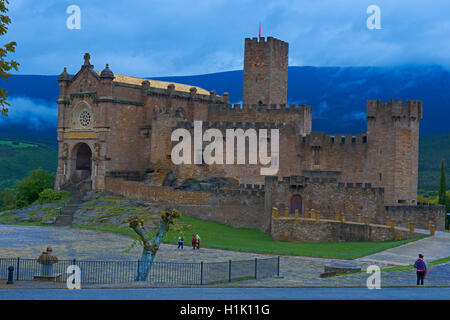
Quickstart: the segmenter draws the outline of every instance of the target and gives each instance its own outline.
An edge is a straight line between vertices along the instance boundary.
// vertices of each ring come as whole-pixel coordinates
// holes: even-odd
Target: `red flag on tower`
[[[259,23],[259,34],[258,38],[260,41],[261,35],[261,23]]]

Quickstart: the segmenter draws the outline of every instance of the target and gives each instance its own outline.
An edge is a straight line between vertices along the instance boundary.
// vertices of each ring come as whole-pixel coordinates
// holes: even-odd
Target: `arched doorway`
[[[297,208],[300,216],[302,213],[302,199],[300,195],[293,195],[290,200],[290,208],[289,215],[291,216],[295,215],[295,211]]]
[[[90,147],[85,143],[81,143],[76,145],[73,149],[72,154],[72,173],[70,179],[73,183],[76,183],[85,180],[91,176],[92,162],[92,152]]]

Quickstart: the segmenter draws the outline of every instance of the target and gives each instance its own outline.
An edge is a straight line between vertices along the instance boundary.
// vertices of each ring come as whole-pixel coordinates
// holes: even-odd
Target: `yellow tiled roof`
[[[210,95],[209,91],[196,86],[191,86],[189,85],[163,81],[148,79],[140,78],[129,76],[124,75],[114,74],[115,79],[113,80],[116,82],[126,83],[128,84],[141,85],[143,81],[148,80],[150,83],[150,87],[154,87],[163,89],[167,89],[169,84],[175,84],[175,90],[186,92],[190,92],[190,87],[195,87],[197,90],[197,94]],[[100,76],[101,72],[99,71],[94,71]]]

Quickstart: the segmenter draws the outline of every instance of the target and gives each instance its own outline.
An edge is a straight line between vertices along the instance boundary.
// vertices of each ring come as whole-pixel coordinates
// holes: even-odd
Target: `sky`
[[[2,42],[14,41],[18,43],[16,53],[10,56],[20,63],[19,74],[57,75],[66,67],[71,74],[77,73],[83,61],[83,54],[88,51],[96,70],[102,70],[107,62],[114,73],[145,77],[201,74],[243,69],[244,38],[258,36],[258,27],[261,22],[262,36],[272,36],[289,42],[289,66],[390,66],[416,64],[435,64],[450,68],[450,0],[425,1],[421,0],[307,0],[285,1],[223,0],[116,0],[112,1],[98,0],[10,0],[9,14],[12,19],[7,36],[2,38]],[[366,22],[371,15],[366,12],[369,5],[377,5],[380,9],[381,29],[368,29]],[[66,10],[71,4],[80,7],[80,29],[68,29],[66,23],[70,15]]]

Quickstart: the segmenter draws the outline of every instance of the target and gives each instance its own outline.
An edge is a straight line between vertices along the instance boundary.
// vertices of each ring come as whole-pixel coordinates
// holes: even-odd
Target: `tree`
[[[445,174],[444,159],[442,159],[441,164],[441,169],[440,186],[438,196],[438,203],[441,204],[446,205],[446,179]]]
[[[6,44],[2,47],[0,47],[0,78],[8,80],[11,75],[9,72],[13,69],[18,71],[19,63],[13,60],[7,61],[6,56],[10,53],[14,53],[17,43],[13,41]],[[7,25],[11,23],[11,19],[5,14],[8,10],[6,6],[9,2],[9,0],[0,0],[0,37],[6,34],[8,29]],[[8,115],[8,108],[7,108],[10,104],[6,101],[9,93],[4,89],[0,87],[0,107],[1,115],[6,116]]]
[[[161,216],[159,226],[154,235],[144,229],[144,221],[136,215],[129,218],[129,226],[135,231],[138,236],[137,240],[139,242],[143,249],[140,261],[139,261],[137,273],[135,279],[137,281],[147,281],[155,256],[163,240],[165,235],[169,230],[172,225],[175,225],[175,221],[180,217],[179,211],[175,209],[167,209],[161,212]]]
[[[39,198],[39,193],[48,188],[53,188],[54,184],[54,175],[45,171],[41,169],[37,169],[30,172],[28,176],[22,179],[18,184],[14,185],[14,188],[17,192],[15,200],[18,207],[22,207],[30,204],[35,201]]]
[[[446,208],[446,213],[448,212],[448,202],[446,190],[446,183],[445,168],[444,163],[445,165],[444,159],[442,159],[441,164],[441,171],[440,186],[438,196],[438,204],[443,204]],[[449,221],[450,217],[446,214],[445,220],[445,225],[448,230],[449,227]]]

